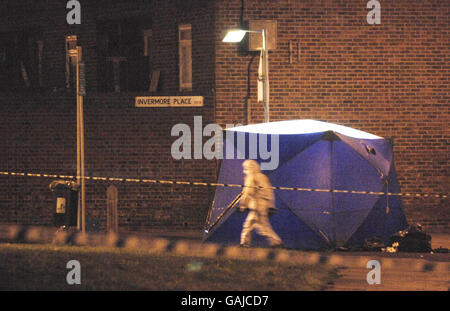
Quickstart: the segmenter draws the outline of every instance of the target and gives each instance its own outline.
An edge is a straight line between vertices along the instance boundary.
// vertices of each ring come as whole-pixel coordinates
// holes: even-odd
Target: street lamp
[[[78,205],[77,226],[84,234],[86,227],[85,184],[84,135],[83,99],[85,92],[85,81],[84,64],[82,61],[82,48],[76,44],[77,36],[66,36],[67,57],[73,60],[72,64],[75,68],[76,74],[76,90],[77,112],[77,183],[80,187]],[[68,76],[66,79],[67,86],[70,86],[70,79]]]
[[[259,78],[262,80],[263,88],[263,94],[264,110],[265,122],[269,122],[269,91],[268,68],[268,52],[266,48],[266,33],[265,29],[259,30],[253,30],[233,29],[228,32],[222,41],[229,43],[236,43],[242,41],[246,33],[262,33],[262,41],[261,56],[263,64],[262,65],[262,77]]]

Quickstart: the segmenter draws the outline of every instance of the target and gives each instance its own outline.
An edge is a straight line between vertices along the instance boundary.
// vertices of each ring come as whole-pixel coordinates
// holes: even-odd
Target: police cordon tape
[[[162,238],[145,237],[134,235],[120,235],[113,233],[82,233],[78,231],[59,230],[54,227],[24,226],[16,225],[0,225],[0,243],[29,243],[50,244],[58,246],[68,245],[77,246],[119,248],[131,251],[135,250],[151,254],[181,256],[201,258],[219,258],[236,260],[259,261],[268,261],[289,264],[303,264],[307,265],[326,264],[337,267],[365,267],[369,261],[375,259],[380,261],[383,269],[394,270],[408,266],[410,271],[427,272],[434,271],[448,273],[450,269],[450,262],[434,262],[422,259],[398,258],[388,258],[375,255],[370,257],[364,256],[343,255],[282,249],[252,248],[243,248],[236,246],[222,246],[217,244],[192,241],[175,241]]]
[[[243,188],[246,186],[239,184],[229,184],[205,182],[181,181],[134,178],[101,177],[94,177],[84,176],[84,177],[69,175],[47,174],[15,172],[0,172],[0,175],[7,176],[37,177],[46,178],[51,178],[70,179],[74,180],[82,178],[86,180],[101,181],[124,182],[173,185],[186,185],[212,187],[232,187]],[[255,186],[252,188],[267,188],[275,190],[300,191],[313,192],[344,193],[366,195],[377,195],[398,196],[416,198],[440,198],[444,199],[448,198],[448,194],[428,193],[398,193],[384,192],[364,191],[350,190],[328,189],[300,188],[302,187],[289,187],[275,186],[269,187]]]

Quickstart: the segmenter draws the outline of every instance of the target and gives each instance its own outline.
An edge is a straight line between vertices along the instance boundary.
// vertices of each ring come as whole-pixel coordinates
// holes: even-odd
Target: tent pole
[[[214,198],[211,206],[208,213],[206,221],[204,225],[204,228],[203,229],[205,233],[208,229],[208,226],[210,222],[213,208],[215,203],[215,198]]]
[[[209,230],[215,226],[223,217],[225,214],[239,202],[243,194],[243,192],[240,192],[233,200],[225,209],[217,218],[214,223],[210,226],[208,230]]]
[[[79,93],[79,69],[78,65],[79,59],[78,52],[76,55],[76,61],[75,65],[76,69],[76,92],[77,124],[77,137],[76,135],[77,143],[77,172],[76,176],[77,184],[79,187],[81,184],[80,175],[81,177],[81,169],[80,146],[80,116]],[[81,217],[81,205],[80,194],[79,192],[77,203],[77,229],[81,231],[82,226]]]
[[[389,193],[388,195],[389,191],[389,176],[387,176],[386,179],[386,202],[387,200],[386,205],[386,213],[387,215],[390,211],[389,202]]]

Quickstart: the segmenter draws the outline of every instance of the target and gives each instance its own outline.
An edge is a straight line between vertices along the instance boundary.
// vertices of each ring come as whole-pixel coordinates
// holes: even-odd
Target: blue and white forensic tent
[[[274,230],[281,238],[287,248],[302,249],[327,249],[337,247],[356,247],[361,245],[366,238],[376,237],[386,241],[394,233],[405,228],[407,224],[402,208],[401,196],[385,194],[400,192],[394,166],[392,145],[390,141],[366,132],[334,124],[312,120],[291,120],[242,126],[228,129],[224,146],[224,155],[229,155],[222,160],[218,180],[220,184],[243,185],[242,162],[250,157],[261,163],[268,163],[278,157],[278,164],[275,169],[263,170],[274,187],[302,188],[301,190],[279,189],[274,191],[277,211],[270,221]],[[241,229],[248,212],[239,212],[239,204],[231,204],[243,189],[238,187],[227,187],[217,186],[214,199],[205,224],[204,240],[227,245],[239,245]],[[252,245],[263,247],[268,246],[267,240],[254,232]],[[259,149],[275,151],[278,145],[278,154],[263,152]],[[351,193],[347,191],[355,191],[359,193]]]

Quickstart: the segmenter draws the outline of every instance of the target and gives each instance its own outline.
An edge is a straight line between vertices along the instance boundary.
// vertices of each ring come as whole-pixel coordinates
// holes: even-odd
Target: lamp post
[[[77,110],[77,183],[80,187],[78,205],[77,226],[84,234],[86,227],[86,217],[85,194],[85,182],[84,149],[84,128],[83,105],[83,96],[85,95],[84,76],[84,65],[82,62],[82,48],[78,45],[73,48],[68,50],[69,56],[75,60],[74,64],[76,75],[76,88]]]
[[[266,33],[265,28],[259,31],[255,30],[234,29],[229,31],[226,35],[222,41],[225,42],[236,43],[242,41],[246,33],[261,33],[262,37],[262,41],[261,56],[263,64],[262,65],[262,74],[263,94],[264,112],[265,122],[269,122],[269,91],[268,68],[268,52],[266,48]]]

